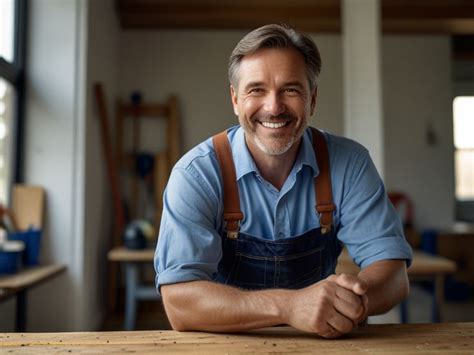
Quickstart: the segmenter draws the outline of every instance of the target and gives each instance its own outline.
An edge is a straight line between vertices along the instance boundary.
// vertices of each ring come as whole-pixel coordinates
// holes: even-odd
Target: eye
[[[298,94],[301,92],[298,89],[294,88],[290,88],[292,87],[284,89],[285,94],[286,93],[293,94]]]
[[[258,88],[253,88],[248,91],[249,94],[255,94],[263,92],[263,89],[261,88],[256,87]]]

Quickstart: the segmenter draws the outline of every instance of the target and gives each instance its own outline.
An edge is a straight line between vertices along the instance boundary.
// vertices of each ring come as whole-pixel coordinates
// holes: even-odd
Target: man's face
[[[306,67],[302,55],[294,49],[290,48],[283,49],[262,49],[242,59],[237,75],[239,79],[237,88],[231,87],[231,93],[234,111],[239,118],[239,122],[245,131],[247,144],[252,153],[256,148],[269,155],[280,155],[285,153],[300,139],[307,124],[308,118],[313,114],[316,101],[316,90],[311,93],[306,73]]]

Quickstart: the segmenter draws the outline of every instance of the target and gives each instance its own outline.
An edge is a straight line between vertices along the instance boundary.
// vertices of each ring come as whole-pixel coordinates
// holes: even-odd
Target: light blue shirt
[[[197,146],[182,157],[174,167],[164,194],[163,211],[158,242],[154,260],[157,291],[161,285],[196,280],[213,280],[222,255],[221,238],[223,223],[223,191],[219,165],[210,138]],[[412,257],[411,249],[405,240],[399,217],[389,201],[382,181],[366,149],[352,140],[325,133],[329,153],[333,195],[335,205],[334,224],[338,239],[345,244],[356,263],[363,268],[379,260],[392,259],[405,259],[409,265]],[[262,178],[246,146],[243,129],[238,125],[227,130],[235,165],[239,191],[241,209],[244,215],[240,231],[249,235],[272,240],[294,237],[320,226],[315,210],[314,177],[320,173],[312,144],[311,130],[307,128],[303,135],[302,144],[291,172],[280,191]]]

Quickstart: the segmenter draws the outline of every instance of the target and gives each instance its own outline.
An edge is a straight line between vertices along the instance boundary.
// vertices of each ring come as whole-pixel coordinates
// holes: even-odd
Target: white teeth
[[[267,128],[280,128],[286,125],[286,122],[275,123],[269,122],[261,122],[262,125]]]

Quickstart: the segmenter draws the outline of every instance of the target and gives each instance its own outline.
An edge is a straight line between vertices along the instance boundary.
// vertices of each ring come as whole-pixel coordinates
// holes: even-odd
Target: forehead
[[[269,80],[276,82],[295,81],[307,82],[306,77],[306,68],[303,55],[293,48],[265,48],[243,58],[240,63],[239,70],[239,86],[244,85],[250,81],[259,81],[266,82]]]

